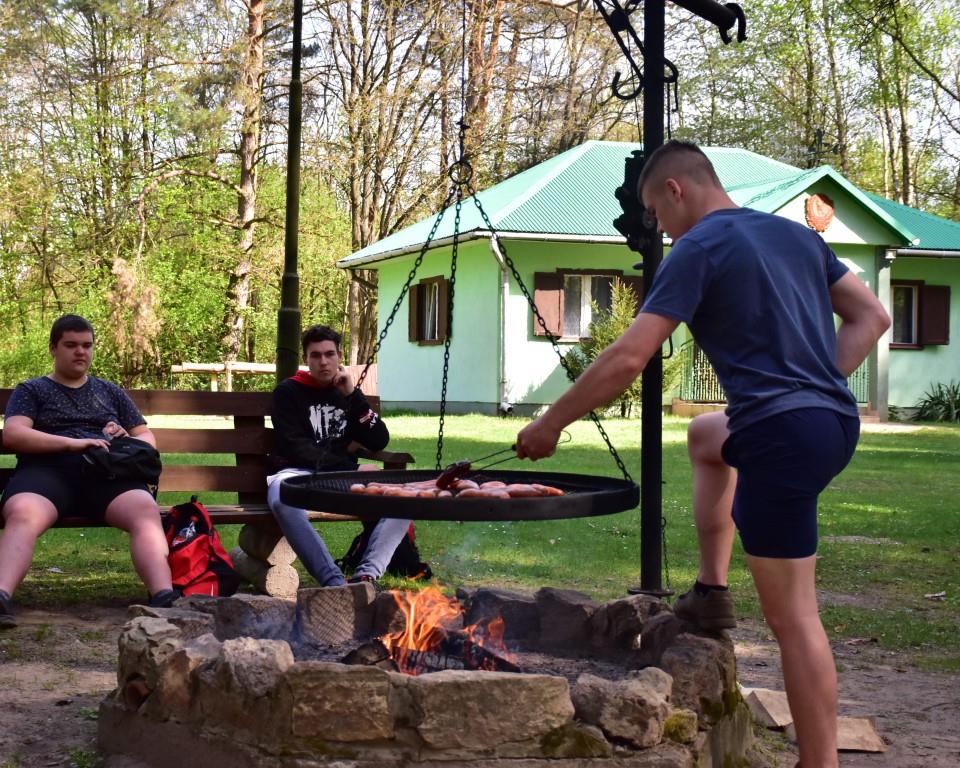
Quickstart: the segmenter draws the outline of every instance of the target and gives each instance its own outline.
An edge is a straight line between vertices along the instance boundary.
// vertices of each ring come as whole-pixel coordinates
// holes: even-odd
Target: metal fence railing
[[[713,369],[702,350],[691,340],[684,343],[678,351],[681,361],[681,375],[680,399],[688,402],[699,403],[721,403],[727,400]],[[848,385],[855,396],[858,403],[865,404],[869,402],[870,382],[868,360],[864,362],[848,379]]]

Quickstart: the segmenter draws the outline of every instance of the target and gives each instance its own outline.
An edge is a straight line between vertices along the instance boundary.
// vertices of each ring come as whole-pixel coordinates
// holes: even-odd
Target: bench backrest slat
[[[271,406],[271,392],[214,392],[139,390],[126,390],[149,423],[152,415],[233,417],[233,425],[226,421],[211,428],[152,428],[160,451],[165,460],[159,486],[160,491],[185,491],[201,494],[205,491],[237,492],[240,503],[261,504],[266,502],[265,478],[268,462],[267,456],[273,445],[273,430],[265,425]],[[232,454],[235,465],[189,464],[175,464],[166,458],[175,454]],[[0,407],[5,407],[13,390],[0,388]],[[5,485],[12,473],[11,469],[0,469],[0,481]]]

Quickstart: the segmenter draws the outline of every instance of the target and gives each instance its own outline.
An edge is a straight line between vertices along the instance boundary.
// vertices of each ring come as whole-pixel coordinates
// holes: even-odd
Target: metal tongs
[[[443,490],[449,489],[456,481],[471,473],[480,472],[494,466],[516,458],[516,443],[507,448],[499,450],[485,456],[470,460],[466,459],[455,462],[447,466],[436,481],[437,488]],[[482,467],[474,469],[472,465],[505,453],[515,454],[489,463]],[[562,430],[567,439],[559,441],[563,443],[568,442],[572,439],[568,431]]]

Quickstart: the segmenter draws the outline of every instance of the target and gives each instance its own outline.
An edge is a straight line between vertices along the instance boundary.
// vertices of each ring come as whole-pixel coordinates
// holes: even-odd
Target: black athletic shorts
[[[80,454],[69,453],[34,456],[19,461],[16,470],[4,490],[2,500],[3,505],[13,495],[26,492],[38,494],[50,500],[58,511],[58,518],[71,517],[81,517],[103,523],[107,507],[118,496],[130,490],[150,491],[145,483],[127,480],[113,481],[92,477],[83,471],[84,463]]]
[[[780,558],[803,558],[815,554],[817,547],[817,497],[846,466],[852,457],[859,437],[859,418],[822,408],[805,408],[777,414],[732,433],[721,448],[725,462],[739,471],[733,506],[733,516],[745,551],[752,556]]]

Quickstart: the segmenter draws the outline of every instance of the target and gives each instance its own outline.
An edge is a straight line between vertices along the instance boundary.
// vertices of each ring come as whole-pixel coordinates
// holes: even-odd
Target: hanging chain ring
[[[473,170],[472,166],[466,158],[461,158],[452,164],[449,168],[447,173],[452,182],[459,186],[465,186],[471,182],[473,175]]]

